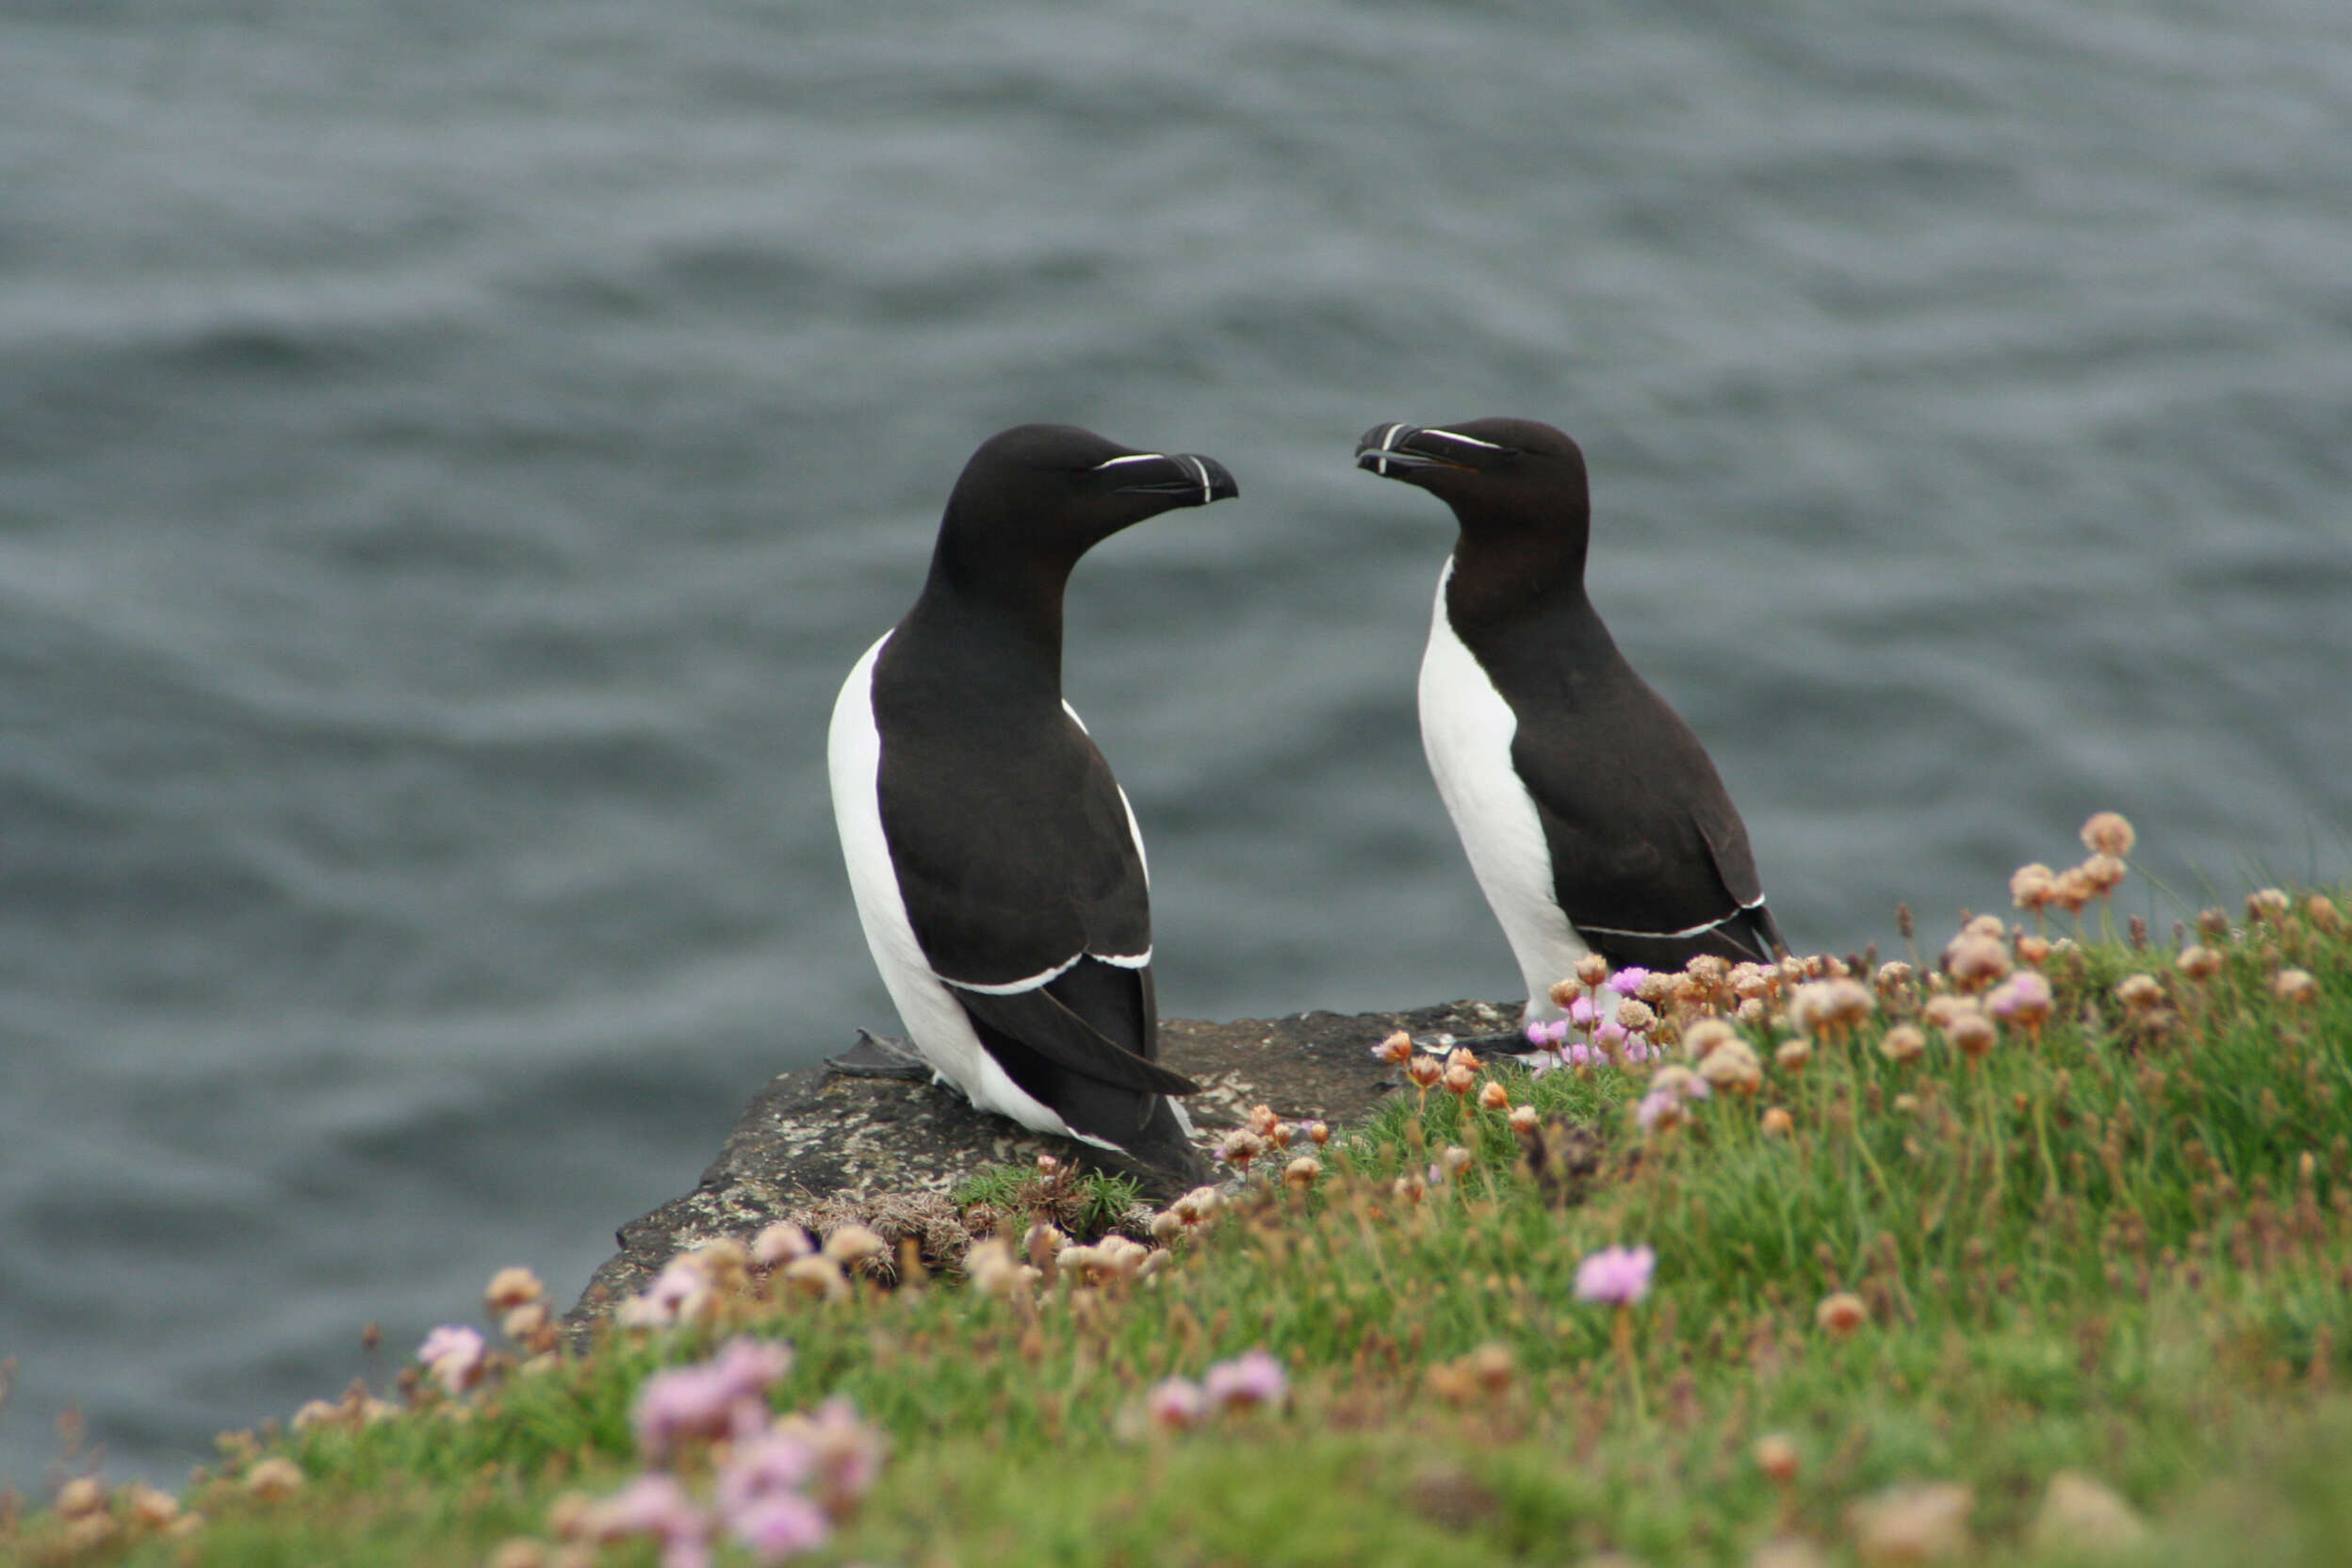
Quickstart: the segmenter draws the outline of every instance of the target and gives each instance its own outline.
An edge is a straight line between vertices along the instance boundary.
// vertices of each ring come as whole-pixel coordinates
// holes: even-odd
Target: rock
[[[2129,1549],[2143,1544],[2148,1534],[2146,1523],[2124,1498],[2097,1480],[2079,1472],[2062,1471],[2052,1477],[2029,1532],[2032,1544],[2042,1552],[2091,1556]]]
[[[1968,1521],[1975,1501],[1972,1489],[1955,1483],[1915,1483],[1895,1485],[1850,1506],[1846,1517],[1857,1555],[1866,1568],[1956,1561],[1968,1556],[1971,1547]]]
[[[1172,1197],[1151,1174],[1103,1151],[1028,1130],[975,1109],[951,1089],[906,1080],[844,1076],[819,1067],[780,1073],[757,1094],[694,1190],[620,1228],[619,1253],[598,1268],[564,1324],[575,1336],[588,1331],[684,1249],[723,1236],[748,1242],[767,1224],[788,1217],[822,1227],[880,1208],[910,1216],[906,1230],[875,1223],[885,1236],[936,1237],[949,1193],[982,1168],[1032,1163],[1039,1154],[1137,1178],[1149,1197]],[[1394,1070],[1370,1055],[1370,1048],[1399,1027],[1424,1041],[1443,1033],[1464,1038],[1512,1028],[1517,1009],[1464,1001],[1409,1012],[1351,1015],[1314,1012],[1280,1020],[1218,1023],[1166,1019],[1161,1025],[1162,1060],[1203,1086],[1186,1103],[1206,1150],[1262,1102],[1288,1120],[1321,1119],[1338,1127],[1362,1119],[1398,1081]]]

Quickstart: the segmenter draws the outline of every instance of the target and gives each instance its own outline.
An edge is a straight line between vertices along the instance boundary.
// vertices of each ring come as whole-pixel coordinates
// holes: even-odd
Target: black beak
[[[1202,505],[1238,497],[1237,484],[1229,470],[1215,459],[1193,453],[1139,454],[1113,460],[1102,466],[1117,466],[1125,482],[1118,486],[1118,494],[1168,497],[1179,505]]]
[[[1511,449],[1440,429],[1417,427],[1399,422],[1374,426],[1357,442],[1357,466],[1383,477],[1403,478],[1413,470],[1433,467],[1477,470],[1486,458],[1508,454]]]

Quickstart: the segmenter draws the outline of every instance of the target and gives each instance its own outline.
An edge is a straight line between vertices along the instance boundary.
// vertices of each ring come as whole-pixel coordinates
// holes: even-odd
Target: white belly
[[[1439,580],[1430,634],[1420,673],[1418,694],[1422,738],[1430,771],[1487,901],[1503,928],[1527,986],[1527,1022],[1560,1016],[1548,992],[1590,950],[1562,912],[1554,894],[1549,853],[1533,802],[1512,767],[1509,751],[1517,727],[1515,716],[1476,658],[1453,631],[1446,616],[1445,595],[1454,566],[1450,557]]]
[[[937,1073],[963,1092],[977,1108],[1007,1117],[1026,1127],[1111,1148],[1106,1141],[1076,1133],[1056,1113],[1020,1087],[986,1050],[950,988],[931,970],[907,916],[882,825],[878,789],[881,744],[871,700],[874,666],[890,634],[885,632],[849,673],[837,700],[828,733],[828,771],[837,824],[856,907],[874,959],[911,1041]]]

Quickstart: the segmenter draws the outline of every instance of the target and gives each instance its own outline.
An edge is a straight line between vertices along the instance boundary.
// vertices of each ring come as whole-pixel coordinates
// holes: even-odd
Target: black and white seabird
[[[1483,891],[1506,934],[1528,988],[1526,1022],[1559,1017],[1548,989],[1592,951],[1616,966],[1675,971],[1700,953],[1768,962],[1786,947],[1765,900],[1744,825],[1709,758],[1690,727],[1625,660],[1588,597],[1583,581],[1592,518],[1585,464],[1576,443],[1551,426],[1521,419],[1485,418],[1440,427],[1377,425],[1358,444],[1358,466],[1430,491],[1455,511],[1460,537],[1441,575],[1419,684],[1419,713],[1428,763]]]
[[[1134,450],[1075,427],[1027,424],[994,435],[971,457],[948,500],[925,585],[910,612],[859,659],[842,686],[831,720],[827,760],[837,823],[858,915],[876,965],[923,1064],[982,1108],[1187,1179],[1200,1171],[1183,1110],[1168,1098],[1198,1086],[1158,1063],[1147,861],[1128,800],[1060,687],[1065,582],[1083,553],[1105,537],[1171,508],[1204,505],[1238,494],[1230,472],[1208,457]]]

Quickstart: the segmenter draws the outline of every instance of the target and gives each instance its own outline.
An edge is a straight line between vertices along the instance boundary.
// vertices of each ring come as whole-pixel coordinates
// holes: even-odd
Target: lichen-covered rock
[[[780,1073],[755,1097],[695,1189],[620,1229],[619,1253],[598,1268],[565,1327],[583,1333],[645,1283],[679,1250],[723,1236],[747,1241],[768,1224],[826,1204],[827,1212],[897,1207],[939,1221],[940,1201],[974,1172],[990,1166],[1032,1163],[1039,1154],[1137,1178],[1148,1196],[1166,1197],[1152,1173],[1089,1146],[1030,1132],[1004,1119],[978,1112],[953,1090],[912,1081],[843,1076],[820,1067]],[[1280,1020],[1216,1023],[1167,1019],[1161,1025],[1162,1060],[1203,1086],[1185,1102],[1206,1150],[1262,1102],[1286,1120],[1321,1119],[1338,1127],[1361,1119],[1395,1084],[1394,1070],[1369,1054],[1372,1046],[1400,1027],[1420,1039],[1484,1035],[1512,1027],[1517,1009],[1465,1002],[1408,1012],[1345,1015],[1315,1011]]]

